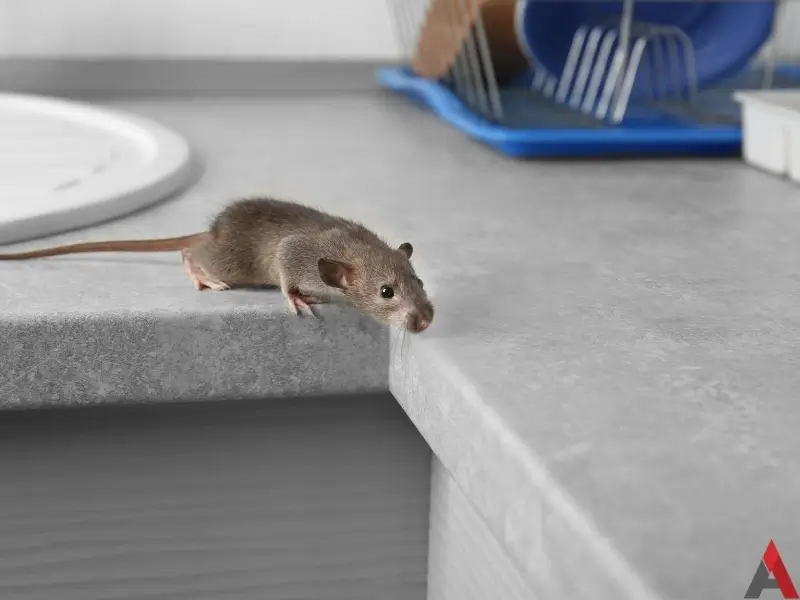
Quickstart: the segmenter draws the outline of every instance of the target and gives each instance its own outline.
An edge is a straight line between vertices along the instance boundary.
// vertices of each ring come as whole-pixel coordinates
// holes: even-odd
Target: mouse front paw
[[[316,315],[309,305],[319,303],[321,302],[317,299],[311,296],[305,296],[297,292],[287,292],[285,295],[291,312],[296,315],[304,314],[312,317],[316,317]]]

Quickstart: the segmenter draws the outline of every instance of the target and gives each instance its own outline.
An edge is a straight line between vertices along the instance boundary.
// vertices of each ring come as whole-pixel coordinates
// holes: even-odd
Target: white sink
[[[0,244],[24,241],[90,225],[127,214],[163,199],[187,183],[190,172],[190,151],[187,142],[175,132],[142,117],[77,102],[31,95],[0,94]]]

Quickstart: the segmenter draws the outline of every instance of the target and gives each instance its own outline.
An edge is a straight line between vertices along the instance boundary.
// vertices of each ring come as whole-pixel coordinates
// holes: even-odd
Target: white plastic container
[[[800,91],[791,90],[737,91],[733,97],[742,106],[743,156],[744,160],[753,166],[774,174],[788,177],[800,183]]]

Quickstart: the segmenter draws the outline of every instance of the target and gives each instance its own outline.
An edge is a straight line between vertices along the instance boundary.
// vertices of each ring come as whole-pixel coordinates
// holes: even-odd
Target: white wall
[[[390,59],[398,56],[399,49],[391,22],[388,0],[0,0],[0,57],[36,56],[83,57],[212,57],[297,59],[330,58]]]
[[[299,59],[394,59],[400,57],[400,47],[393,28],[389,0],[0,0],[0,57],[209,57]],[[790,2],[781,29],[780,44],[785,54],[800,56],[800,2]],[[412,8],[423,9],[427,0],[405,0]]]

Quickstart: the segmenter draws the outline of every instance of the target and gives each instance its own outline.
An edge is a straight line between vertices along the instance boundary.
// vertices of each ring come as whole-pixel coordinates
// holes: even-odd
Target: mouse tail
[[[17,260],[22,260],[79,253],[114,252],[160,252],[177,251],[186,248],[208,233],[199,233],[179,237],[143,240],[125,240],[79,243],[24,252],[5,254],[0,254],[0,261]]]

